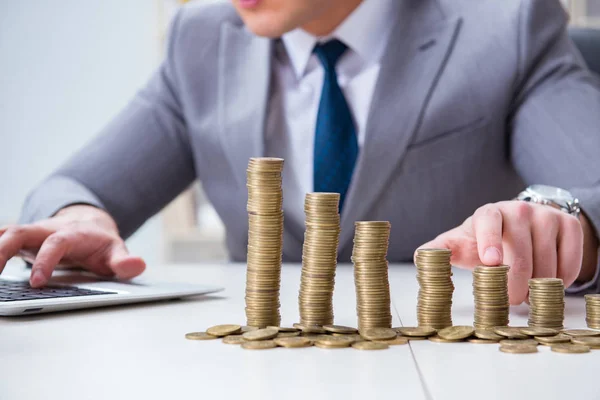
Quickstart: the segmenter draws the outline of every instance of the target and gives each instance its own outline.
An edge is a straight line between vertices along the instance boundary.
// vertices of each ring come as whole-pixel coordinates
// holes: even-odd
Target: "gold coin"
[[[314,342],[314,346],[319,348],[326,349],[338,349],[345,348],[349,347],[349,345],[343,344],[329,344],[316,341]]]
[[[267,326],[267,328],[273,328],[278,329],[278,332],[281,333],[300,332],[300,330],[296,328],[271,326]]]
[[[477,338],[487,340],[497,341],[496,342],[505,338],[505,336],[500,335],[496,334],[493,330],[494,329],[476,329],[474,334]]]
[[[571,342],[575,344],[585,345],[591,348],[592,349],[600,349],[600,337],[571,337]]]
[[[433,328],[424,326],[422,327],[402,327],[396,329],[398,333],[405,336],[414,337],[426,337],[431,336],[437,333],[437,330]]]
[[[522,346],[518,346],[512,345],[514,346],[500,346],[499,349],[500,351],[505,353],[522,354],[534,353],[538,352],[538,350],[536,346],[526,345]]]
[[[438,331],[438,336],[443,339],[450,340],[460,340],[465,339],[473,335],[475,329],[470,326],[452,326]]]
[[[505,346],[522,346],[526,345],[537,346],[538,344],[539,343],[535,340],[531,339],[504,339],[499,341],[500,345]]]
[[[600,336],[600,331],[583,329],[573,329],[569,330],[564,330],[561,332],[572,337],[587,337]]]
[[[440,343],[456,343],[464,341],[461,339],[446,339],[440,336],[439,337],[439,332],[438,335],[432,336],[429,337],[428,340],[433,342]]]
[[[278,347],[277,346],[277,344],[272,340],[263,340],[261,341],[247,341],[241,344],[241,347],[245,349],[258,350],[270,349]]]
[[[238,344],[238,345],[243,343],[247,341],[241,336],[243,335],[231,335],[229,336],[223,337],[222,342],[225,344]]]
[[[287,348],[297,348],[308,347],[312,346],[313,342],[309,338],[305,337],[279,337],[272,340],[278,345]]]
[[[377,342],[385,344],[392,346],[393,345],[401,345],[408,344],[409,340],[406,338],[401,336],[397,336],[396,338],[388,340],[374,340],[374,342]]]
[[[360,350],[380,350],[387,349],[389,348],[388,344],[387,344],[380,342],[375,342],[364,341],[360,342],[356,342],[352,344],[352,348]]]
[[[529,327],[525,328],[521,328],[520,331],[522,333],[531,336],[553,336],[558,335],[559,331],[554,329],[541,327]]]
[[[293,323],[293,327],[299,329],[304,333],[310,333],[323,334],[327,332],[323,327],[316,325],[305,325],[297,323]]]
[[[551,346],[551,350],[554,352],[571,354],[575,354],[586,353],[590,351],[590,347],[584,345],[578,344],[573,344],[565,343],[563,344],[556,344]]]
[[[512,339],[527,339],[528,335],[521,333],[520,328],[516,327],[509,327],[503,326],[501,327],[494,327],[493,330],[496,334]]]
[[[390,340],[396,338],[398,334],[396,331],[390,328],[369,328],[361,331],[360,335],[366,339],[371,340]]]
[[[315,344],[320,344],[330,346],[343,347],[347,347],[354,343],[354,338],[350,337],[343,337],[327,336],[323,335],[315,340]]]
[[[278,330],[274,328],[265,328],[254,331],[247,332],[242,335],[245,340],[250,341],[261,341],[270,339],[275,338],[278,334]]]
[[[334,333],[347,334],[353,334],[358,332],[358,330],[354,328],[350,327],[343,326],[337,325],[324,325],[323,327],[326,331]]]
[[[567,343],[571,342],[571,337],[567,335],[563,334],[559,334],[555,336],[535,336],[534,339],[539,343],[545,345],[550,345],[563,343]]]
[[[211,335],[205,332],[193,332],[191,333],[187,333],[185,336],[186,339],[193,340],[209,340],[218,339],[218,337],[217,336]]]
[[[250,331],[254,331],[260,329],[259,327],[247,326],[242,326],[241,329],[241,333],[245,333]]]
[[[476,344],[494,344],[499,342],[495,340],[482,339],[478,338],[477,338],[470,338],[472,339],[468,339],[468,342]]]
[[[224,336],[233,335],[241,332],[241,326],[239,325],[234,325],[230,324],[228,325],[219,325],[211,327],[207,329],[207,333],[211,335],[220,337]]]
[[[293,337],[299,336],[301,332],[300,331],[290,332],[282,332],[280,331],[277,335],[276,337],[278,338]]]

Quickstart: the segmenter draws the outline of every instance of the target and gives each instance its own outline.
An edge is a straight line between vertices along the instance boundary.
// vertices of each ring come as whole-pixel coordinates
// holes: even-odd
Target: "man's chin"
[[[248,29],[253,33],[258,36],[269,38],[278,38],[287,32],[292,30],[296,27],[292,26],[287,26],[287,24],[281,24],[273,23],[274,18],[261,18],[252,17],[248,18],[243,18],[245,24]]]

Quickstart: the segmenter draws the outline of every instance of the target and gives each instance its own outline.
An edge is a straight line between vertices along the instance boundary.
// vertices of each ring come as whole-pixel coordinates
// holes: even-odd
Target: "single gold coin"
[[[247,341],[241,336],[243,335],[231,335],[229,336],[223,337],[222,342],[225,344],[234,344],[238,345],[243,343]]]
[[[374,340],[374,342],[377,342],[386,344],[391,346],[396,345],[403,345],[408,344],[409,340],[406,337],[398,336],[396,338],[388,340]]]
[[[245,349],[256,350],[260,350],[276,348],[277,344],[272,340],[263,340],[261,341],[247,341],[243,343],[242,343],[241,347]]]
[[[390,328],[369,328],[361,330],[360,335],[366,339],[371,340],[390,340],[396,338],[398,334],[396,331]]]
[[[211,340],[218,339],[218,337],[213,335],[211,335],[205,332],[193,332],[191,333],[187,333],[185,336],[186,339],[193,340]]]
[[[516,327],[511,327],[504,326],[500,327],[496,327],[492,329],[496,334],[512,339],[527,339],[528,335],[521,333],[520,328]]]
[[[321,344],[330,346],[343,347],[347,347],[351,345],[351,344],[355,342],[354,338],[350,337],[345,337],[327,336],[323,335],[315,340],[315,344]]]
[[[281,333],[291,333],[296,332],[300,333],[300,330],[296,328],[285,327],[267,326],[267,328],[273,328],[278,329],[278,332]]]
[[[261,328],[250,326],[242,326],[241,329],[241,333],[244,333],[257,330]]]
[[[439,343],[456,343],[461,342],[464,340],[462,339],[446,339],[440,336],[439,337],[439,332],[438,335],[430,336],[428,339],[429,341]]]
[[[341,334],[353,334],[359,332],[356,328],[337,325],[324,325],[323,328],[324,329],[329,332]]]
[[[231,335],[233,335],[241,332],[241,326],[239,325],[235,325],[229,324],[227,325],[219,325],[211,327],[207,329],[207,333],[211,335],[221,337]]]
[[[600,331],[584,329],[573,329],[569,330],[564,330],[561,332],[572,337],[587,337],[600,336]]]
[[[516,346],[500,346],[499,349],[500,351],[505,353],[522,354],[534,353],[538,352],[538,350],[536,346],[526,345],[522,346],[518,346],[514,345]]]
[[[529,336],[554,336],[558,334],[559,332],[558,330],[550,328],[538,327],[525,327],[527,328],[522,328],[521,327],[520,332]]]
[[[274,338],[278,335],[278,330],[275,328],[265,328],[254,331],[247,332],[242,335],[245,340],[250,341],[259,341],[266,340]]]
[[[416,337],[427,337],[436,334],[437,330],[433,328],[429,327],[402,327],[395,330],[403,336]]]
[[[388,344],[377,342],[361,341],[363,342],[356,342],[352,344],[352,348],[360,350],[380,350],[387,349],[389,348]]]
[[[505,338],[505,336],[499,335],[492,330],[494,329],[476,329],[474,334],[477,338],[487,340],[497,341],[496,342]]]
[[[278,338],[293,337],[299,336],[301,332],[300,331],[290,332],[284,332],[280,331],[277,335],[276,337]]]
[[[309,339],[305,337],[279,337],[272,340],[278,345],[287,348],[297,348],[308,347],[312,346],[313,342]]]
[[[543,345],[551,345],[563,343],[567,343],[571,342],[571,337],[567,335],[563,334],[557,334],[559,335],[551,336],[535,336],[534,339],[539,343]]]
[[[405,337],[409,342],[414,341],[424,341],[428,339],[428,337],[419,336],[415,336],[411,337]],[[400,336],[403,337],[405,336]]]
[[[572,337],[571,340],[572,343],[577,344],[584,345],[589,347],[592,349],[600,349],[600,337]]]
[[[297,323],[293,323],[293,327],[298,329],[302,331],[304,333],[323,334],[327,332],[322,326],[314,325],[304,325]]]
[[[529,345],[536,346],[539,344],[536,340],[530,339],[504,339],[499,341],[500,345],[505,346],[518,346]]]
[[[314,346],[319,348],[326,349],[337,349],[346,348],[350,346],[348,345],[332,344],[322,343],[324,342],[315,341],[314,344]]]
[[[473,335],[475,329],[470,326],[453,326],[451,327],[445,328],[438,331],[438,336],[443,339],[450,340],[460,340],[465,339]]]
[[[494,344],[499,342],[495,340],[482,339],[478,338],[472,338],[467,340],[469,343],[480,344]]]
[[[590,351],[590,347],[584,345],[568,343],[562,344],[556,344],[551,346],[551,350],[554,352],[571,354],[575,354],[586,353]]]

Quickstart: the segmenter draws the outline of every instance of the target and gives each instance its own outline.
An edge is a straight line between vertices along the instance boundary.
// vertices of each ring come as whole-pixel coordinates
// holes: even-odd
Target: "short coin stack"
[[[600,329],[600,294],[589,294],[585,296],[586,306],[586,320],[588,328],[596,329]]]
[[[305,199],[306,229],[303,250],[301,283],[299,297],[300,323],[305,326],[334,324],[333,306],[332,302],[337,261],[337,250],[339,242],[340,226],[339,204],[340,194],[336,193],[308,193]]]
[[[565,300],[564,299],[564,285],[562,279],[554,278],[536,278],[529,280],[529,293],[530,311],[528,324],[532,327],[541,327],[559,329],[563,328]]]
[[[452,325],[451,309],[452,305],[452,298],[454,290],[450,260],[451,256],[451,251],[446,249],[418,249],[416,256],[417,278],[420,288],[418,296],[417,314],[419,326],[428,326],[437,329],[441,329]]]
[[[354,266],[354,270],[357,304],[358,326],[360,331],[369,328],[390,328],[392,323],[390,293],[388,270],[387,254],[391,224],[386,221],[367,221],[355,223],[354,245],[352,259]]]
[[[282,178],[283,160],[275,158],[252,158],[249,163],[247,173],[248,201],[247,208],[249,216],[248,248],[246,294],[246,307],[247,325],[256,327],[279,326],[280,322],[280,302],[279,297],[281,273],[283,234],[282,187]]]
[[[487,328],[499,326],[507,326],[509,322],[508,272],[510,267],[502,265],[491,267],[479,266],[474,269],[473,274],[473,291],[475,303],[474,324],[475,328]]]

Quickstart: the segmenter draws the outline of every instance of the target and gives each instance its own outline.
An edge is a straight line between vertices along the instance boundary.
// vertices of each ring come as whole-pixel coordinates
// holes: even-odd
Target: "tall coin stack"
[[[507,326],[509,322],[508,272],[510,267],[502,265],[491,267],[479,266],[474,269],[473,274],[473,291],[475,303],[474,324],[474,328],[487,328],[499,326]]]
[[[562,279],[554,278],[536,278],[529,280],[529,296],[530,308],[528,325],[532,327],[540,327],[558,329],[563,329],[565,300],[564,299],[564,285]]]
[[[589,294],[585,295],[586,307],[586,318],[587,326],[592,329],[600,329],[600,294]]]
[[[249,220],[246,292],[246,307],[247,325],[255,327],[280,326],[280,289],[283,235],[283,217],[282,204],[283,200],[282,185],[282,173],[284,160],[276,158],[252,158],[249,162],[247,173],[248,201],[247,208]]]
[[[392,323],[390,293],[388,270],[387,254],[391,224],[386,221],[372,221],[368,222],[356,222],[352,260],[354,264],[354,272],[357,302],[358,327],[360,331],[367,328],[390,328]]]
[[[416,256],[417,280],[420,286],[418,297],[417,313],[418,325],[441,329],[452,325],[451,311],[454,288],[450,261],[451,257],[451,251],[446,249],[418,249]]]
[[[337,250],[339,242],[340,226],[339,204],[340,194],[336,193],[308,193],[305,198],[306,229],[303,250],[301,284],[299,296],[300,323],[305,326],[318,325],[332,325],[334,319],[332,302],[337,261]]]

